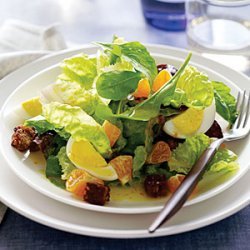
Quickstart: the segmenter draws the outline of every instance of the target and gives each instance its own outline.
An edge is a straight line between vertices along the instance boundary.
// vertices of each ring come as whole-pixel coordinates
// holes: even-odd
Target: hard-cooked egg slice
[[[165,123],[163,127],[164,132],[175,138],[184,138],[200,133],[204,133],[211,127],[215,119],[216,109],[214,101],[211,105],[203,110],[198,110],[193,108],[189,108],[185,111],[184,112],[165,122]]]
[[[107,165],[106,161],[105,160],[95,149],[89,141],[85,140],[76,141],[71,136],[68,142],[67,141],[66,152],[68,157],[75,166],[86,171],[90,174],[96,177],[106,181],[110,181],[115,180],[118,178],[117,174],[115,170],[111,165]]]

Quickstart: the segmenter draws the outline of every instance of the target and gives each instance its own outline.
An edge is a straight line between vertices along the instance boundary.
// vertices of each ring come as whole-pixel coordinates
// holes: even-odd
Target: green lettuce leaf
[[[98,44],[109,50],[115,55],[119,57],[123,57],[126,61],[130,62],[136,70],[144,74],[150,81],[152,83],[157,74],[157,69],[156,64],[154,59],[147,50],[141,43],[137,42],[128,42],[120,44],[116,44],[98,43]]]
[[[140,72],[126,71],[111,71],[102,74],[99,76],[96,82],[96,86],[98,94],[103,97],[108,99],[117,100],[125,99],[128,95],[136,90],[139,81],[143,76]]]
[[[69,159],[66,153],[66,147],[61,147],[60,151],[58,152],[57,156],[59,163],[61,166],[62,173],[61,178],[63,180],[67,180],[69,177],[72,171],[76,168],[72,162]]]
[[[147,157],[147,153],[145,147],[143,146],[137,146],[134,152],[133,165],[133,178],[139,178],[141,174],[140,172],[143,166],[146,161]]]
[[[137,147],[140,146],[144,146],[146,151],[146,152],[150,152],[152,148],[153,136],[154,135],[153,130],[153,126],[157,123],[157,119],[151,119],[151,120],[147,122],[141,121],[136,121],[127,119],[123,119],[123,136],[127,139],[127,143],[125,148],[121,151],[124,153],[129,154],[133,154]]]
[[[65,181],[61,179],[62,172],[61,167],[58,160],[57,156],[49,156],[46,162],[46,167],[45,174],[48,179],[55,185],[61,188],[65,189]]]
[[[66,104],[62,104],[57,102],[53,102],[43,106],[43,114],[45,118],[48,122],[52,124],[58,129],[63,129],[72,136],[75,140],[79,141],[80,140],[85,139],[92,143],[95,148],[103,155],[109,154],[111,152],[110,143],[108,138],[100,124],[97,123],[93,118],[83,111],[80,107],[72,106]]]
[[[125,58],[117,57],[116,56],[115,61],[113,54],[109,51],[101,51],[99,50],[97,54],[97,70],[98,74],[105,73],[103,72],[118,71],[134,71],[134,68],[132,64],[124,59]]]
[[[78,55],[70,58],[65,59],[61,65],[62,70],[69,80],[73,82],[77,82],[81,84],[85,89],[91,89],[93,85],[94,80],[97,75],[96,62],[96,58],[91,58],[87,55],[81,54]]]
[[[231,89],[223,83],[214,81],[215,82],[212,82],[213,85],[215,98],[216,108],[217,113],[221,115],[223,118],[231,124],[233,124],[235,121],[237,117],[236,101],[234,97],[230,94]]]
[[[210,144],[210,138],[204,134],[199,134],[192,137],[187,138],[185,142],[181,144],[174,150],[173,151],[172,155],[168,163],[171,171],[175,171],[179,173],[182,173],[187,174],[191,168]]]
[[[97,104],[101,101],[100,98],[94,89],[89,90],[85,90],[79,83],[75,82],[71,82],[60,79],[58,79],[56,83],[53,86],[55,93],[59,95],[65,104],[68,104],[72,106],[78,106],[84,110],[87,114],[92,115],[94,114]]]
[[[159,114],[160,108],[163,103],[164,105],[164,100],[168,99],[172,99],[173,95],[175,91],[178,80],[188,63],[192,55],[190,52],[182,65],[176,74],[172,77],[168,83],[168,84],[163,85],[160,89],[151,96],[144,101],[140,103],[134,107],[116,116],[123,118],[142,121],[147,121],[154,117],[158,116]]]
[[[168,180],[171,176],[175,175],[175,173],[169,171],[165,165],[160,164],[156,164],[154,165],[146,165],[145,168],[145,175],[164,174]]]
[[[57,128],[52,124],[47,121],[44,116],[40,115],[29,119],[24,122],[24,125],[29,126],[31,126],[35,128],[38,134],[39,135],[40,135],[48,131],[55,131],[58,135],[66,140],[68,140],[70,136],[71,135],[64,130],[65,129]]]
[[[184,71],[179,78],[176,86],[176,90],[172,99],[167,97],[164,101],[164,105],[168,105],[170,102],[173,106],[178,107],[182,105],[199,109],[203,109],[211,105],[214,97],[213,86],[207,75],[199,71],[195,67],[191,66],[187,66]]]
[[[217,172],[224,171],[228,172],[237,170],[239,167],[238,163],[236,161],[238,157],[237,156],[237,155],[228,149],[226,148],[219,148],[212,160],[211,161],[208,166],[208,168],[210,172]]]

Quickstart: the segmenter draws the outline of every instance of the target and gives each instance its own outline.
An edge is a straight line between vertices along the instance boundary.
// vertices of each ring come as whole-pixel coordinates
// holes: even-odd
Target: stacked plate
[[[150,237],[174,234],[187,231],[205,226],[220,220],[240,210],[250,202],[249,165],[247,152],[250,152],[250,138],[228,144],[239,156],[240,169],[234,176],[229,176],[222,182],[217,182],[212,185],[208,182],[201,183],[202,191],[194,198],[188,201],[183,209],[172,219],[154,234],[148,234],[147,229],[163,205],[163,201],[147,202],[110,202],[107,206],[101,207],[85,203],[76,199],[69,193],[56,187],[43,177],[39,169],[39,164],[34,166],[34,159],[23,160],[23,155],[12,149],[10,145],[11,130],[22,121],[13,111],[21,102],[37,95],[42,88],[53,82],[60,71],[58,63],[65,58],[81,52],[88,54],[93,54],[97,51],[95,46],[86,46],[81,48],[62,52],[39,60],[24,67],[4,79],[0,84],[0,106],[2,107],[0,125],[0,180],[0,200],[19,213],[33,220],[55,228],[79,234],[115,238],[127,238]],[[208,74],[211,79],[222,81],[232,89],[232,93],[236,94],[239,89],[249,89],[249,79],[237,72],[222,65],[194,54],[192,58],[191,63]],[[188,51],[157,45],[146,45],[158,63],[168,63],[178,67],[186,56]],[[213,186],[210,188],[205,188],[206,185]]]

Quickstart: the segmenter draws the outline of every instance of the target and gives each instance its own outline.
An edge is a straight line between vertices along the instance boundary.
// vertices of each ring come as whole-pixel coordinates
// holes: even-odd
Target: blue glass
[[[172,31],[181,31],[185,30],[186,26],[185,4],[185,0],[141,0],[144,16],[147,22],[153,26],[157,28]]]

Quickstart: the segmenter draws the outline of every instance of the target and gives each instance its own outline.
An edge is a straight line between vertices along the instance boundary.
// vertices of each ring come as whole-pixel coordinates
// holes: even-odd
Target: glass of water
[[[187,35],[189,46],[193,49],[199,52],[222,54],[231,55],[229,54],[238,55],[250,56],[250,0],[187,0],[186,3],[187,27]]]

